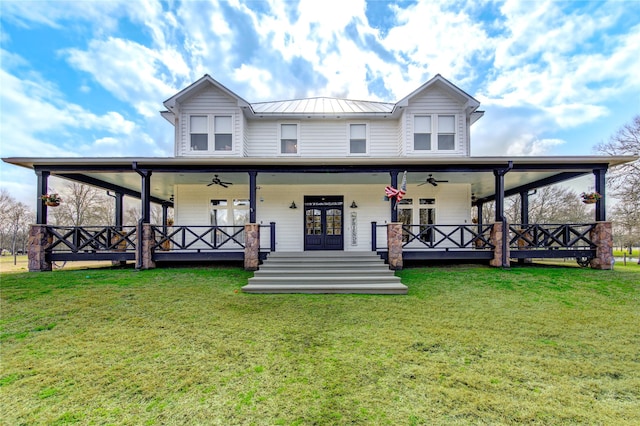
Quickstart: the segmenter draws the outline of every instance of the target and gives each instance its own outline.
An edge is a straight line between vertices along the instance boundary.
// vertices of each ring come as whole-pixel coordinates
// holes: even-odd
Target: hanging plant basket
[[[598,192],[584,193],[584,192],[580,195],[584,204],[593,204],[598,203],[596,202],[602,198],[602,197]]]
[[[49,194],[45,194],[40,197],[42,201],[44,201],[45,205],[53,207],[59,206],[61,201],[61,199],[58,193],[51,193]]]

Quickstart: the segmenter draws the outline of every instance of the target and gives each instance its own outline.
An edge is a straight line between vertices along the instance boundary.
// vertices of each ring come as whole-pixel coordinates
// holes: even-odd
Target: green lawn
[[[258,425],[399,424],[640,424],[640,267],[634,265],[603,272],[579,268],[517,267],[507,270],[470,266],[407,269],[399,273],[409,288],[408,296],[311,295],[247,295],[238,291],[251,275],[237,268],[190,269],[57,271],[50,273],[6,273],[1,275],[1,319],[0,424],[254,424]]]

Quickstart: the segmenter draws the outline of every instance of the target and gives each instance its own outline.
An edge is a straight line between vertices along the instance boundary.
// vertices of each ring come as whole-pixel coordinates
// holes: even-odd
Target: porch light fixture
[[[358,207],[355,201],[352,201],[351,206],[350,204],[350,208],[354,209],[357,208],[358,208]]]
[[[292,201],[291,205],[288,207],[291,209],[297,209],[297,207],[294,201]]]

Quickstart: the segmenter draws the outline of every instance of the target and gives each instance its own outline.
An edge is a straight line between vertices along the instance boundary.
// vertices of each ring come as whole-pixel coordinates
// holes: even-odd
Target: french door
[[[306,196],[304,199],[304,215],[305,237],[304,246],[305,250],[343,250],[344,246],[343,227],[343,208],[344,202],[342,196]]]

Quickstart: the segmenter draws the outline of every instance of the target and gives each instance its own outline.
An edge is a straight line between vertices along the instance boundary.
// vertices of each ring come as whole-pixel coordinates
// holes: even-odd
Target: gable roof
[[[204,76],[162,103],[171,111],[175,106],[176,102],[181,102],[186,99],[187,99],[208,85],[212,85],[217,88],[230,97],[237,100],[238,106],[243,107],[251,106],[248,102],[238,95],[214,79],[210,75],[206,74]]]
[[[431,87],[438,87],[443,89],[455,98],[456,98],[465,103],[469,112],[475,111],[480,106],[480,102],[464,91],[443,77],[439,74],[437,74],[417,89],[396,103],[397,107],[406,107],[411,99]]]
[[[206,73],[204,76],[162,103],[167,107],[168,111],[161,111],[162,116],[171,122],[175,104],[189,98],[208,85],[212,85],[230,97],[236,100],[245,113],[254,116],[268,116],[291,117],[332,115],[345,117],[378,115],[387,116],[397,116],[402,108],[407,107],[411,99],[432,87],[440,88],[465,105],[465,109],[471,116],[471,125],[484,115],[482,111],[476,111],[480,104],[477,100],[440,75],[439,73],[417,89],[396,103],[356,100],[327,97],[320,97],[264,102],[250,103],[214,79]]]

